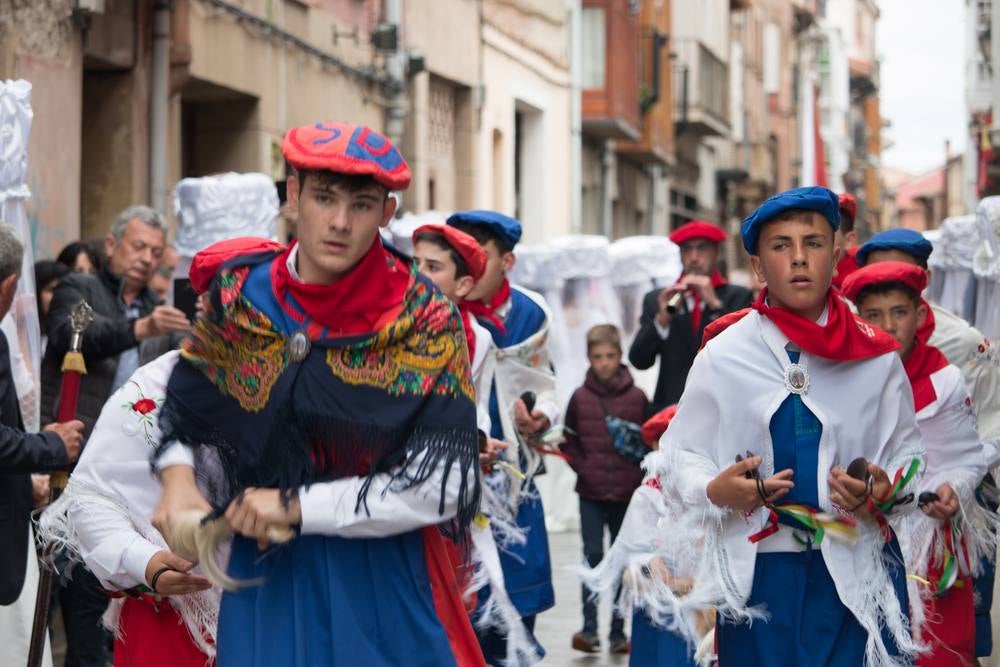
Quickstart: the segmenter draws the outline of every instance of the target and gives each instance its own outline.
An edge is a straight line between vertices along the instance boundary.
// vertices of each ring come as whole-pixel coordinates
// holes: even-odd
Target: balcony
[[[678,132],[687,132],[707,136],[725,136],[729,131],[729,67],[699,41],[692,38],[675,41],[674,50],[678,57],[673,74],[674,117]]]
[[[617,149],[620,154],[627,155],[631,160],[642,163],[669,165],[673,163],[674,120],[673,115],[671,64],[668,34],[669,29],[670,9],[669,3],[645,2],[640,13],[639,65],[641,124],[642,137],[636,142],[618,142]]]
[[[614,0],[585,0],[582,4],[582,49],[584,53],[582,103],[582,131],[591,137],[634,141],[640,139],[639,64],[638,60],[639,38],[637,19],[630,11],[627,3]]]

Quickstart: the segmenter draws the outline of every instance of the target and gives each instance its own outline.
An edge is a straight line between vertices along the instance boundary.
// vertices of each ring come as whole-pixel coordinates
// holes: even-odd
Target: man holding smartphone
[[[167,226],[162,214],[146,206],[132,206],[123,211],[114,221],[105,240],[106,264],[99,273],[70,273],[55,288],[47,320],[48,343],[42,365],[42,424],[55,421],[61,377],[61,365],[72,336],[68,313],[82,300],[93,308],[94,318],[83,334],[82,350],[88,371],[81,379],[78,415],[85,426],[84,437],[88,437],[106,401],[139,367],[165,351],[163,336],[189,330],[189,319],[178,309],[163,305],[149,286],[164,253]],[[91,573],[81,568],[59,593],[67,635],[67,664],[76,667],[103,667],[107,651],[107,641],[99,623],[109,601]]]

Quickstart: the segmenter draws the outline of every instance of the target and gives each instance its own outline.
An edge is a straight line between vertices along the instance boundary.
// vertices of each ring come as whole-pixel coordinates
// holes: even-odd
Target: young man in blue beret
[[[750,311],[712,339],[696,358],[676,415],[659,446],[665,456],[656,460],[666,496],[681,518],[670,530],[674,538],[695,544],[697,566],[691,590],[683,597],[665,596],[673,618],[684,619],[701,607],[714,606],[718,609],[717,640],[720,666],[887,665],[907,660],[918,650],[909,633],[905,574],[892,526],[903,511],[910,510],[924,455],[916,425],[911,391],[893,338],[857,318],[830,287],[838,254],[833,237],[840,221],[836,194],[823,187],[793,189],[765,201],[742,225],[742,237],[756,275],[767,284]]]
[[[1000,452],[1000,367],[997,363],[997,349],[985,336],[963,319],[934,303],[928,303],[929,309],[924,323],[918,330],[918,337],[925,343],[940,350],[950,363],[959,367],[976,410],[978,434],[990,454],[988,463],[990,470],[998,464],[996,452]],[[928,267],[928,260],[933,250],[932,244],[917,231],[901,228],[895,228],[878,233],[859,248],[858,262],[863,266],[886,261],[901,261],[916,265],[924,269],[930,282],[931,271]],[[976,657],[992,655],[993,647],[990,609],[992,605],[994,588],[994,566],[991,559],[984,559],[982,573],[975,577],[976,598]],[[992,477],[986,476],[989,481],[993,485]]]
[[[499,496],[506,498],[525,539],[519,542],[498,534],[496,538],[508,593],[529,632],[533,632],[537,614],[554,606],[550,556],[542,503],[532,478],[540,466],[539,439],[560,417],[555,400],[555,379],[548,357],[548,335],[551,319],[547,305],[541,296],[524,288],[512,286],[506,276],[516,261],[513,250],[521,238],[521,226],[517,220],[493,211],[473,210],[454,213],[446,223],[474,237],[486,252],[487,259],[485,272],[468,296],[465,306],[491,334],[497,350],[493,388],[490,400],[491,436],[509,443],[504,457],[512,466],[495,468],[483,481]],[[479,631],[479,639],[488,663],[500,664],[507,654],[505,637],[493,631]],[[533,406],[524,405],[529,391],[535,401]],[[514,469],[520,469],[526,478],[519,478]]]

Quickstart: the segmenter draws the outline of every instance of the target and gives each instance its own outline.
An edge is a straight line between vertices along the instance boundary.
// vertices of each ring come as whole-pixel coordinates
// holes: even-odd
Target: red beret
[[[476,281],[480,280],[485,272],[487,257],[485,252],[474,237],[451,226],[440,224],[426,224],[416,229],[413,233],[412,237],[415,243],[421,234],[433,234],[442,237],[459,255],[465,262],[472,278]]]
[[[646,421],[643,425],[641,431],[642,438],[646,444],[651,446],[654,443],[663,435],[676,413],[678,405],[674,404],[662,410]]]
[[[853,220],[856,218],[857,202],[855,197],[849,193],[841,193],[838,198],[839,200],[839,207],[842,213],[848,215]]]
[[[927,287],[927,279],[925,270],[919,266],[905,262],[890,261],[869,264],[850,274],[845,280],[842,287],[843,294],[851,301],[855,301],[859,293],[866,287],[876,284],[890,282],[896,282],[904,284],[912,289],[919,295]]]
[[[410,169],[400,154],[387,138],[365,126],[341,122],[323,122],[292,128],[286,134],[282,142],[282,151],[287,161],[297,170],[324,170],[346,175],[369,175],[378,183],[390,190],[404,190],[408,187],[411,177]]]
[[[222,264],[239,256],[246,256],[264,252],[275,252],[283,250],[284,246],[274,241],[257,237],[240,237],[217,242],[198,252],[193,258],[189,272],[192,288],[199,294],[206,290]]]
[[[670,234],[669,239],[674,243],[678,245],[693,239],[704,239],[718,244],[727,238],[726,232],[716,225],[708,222],[695,220],[687,223],[678,228]]]

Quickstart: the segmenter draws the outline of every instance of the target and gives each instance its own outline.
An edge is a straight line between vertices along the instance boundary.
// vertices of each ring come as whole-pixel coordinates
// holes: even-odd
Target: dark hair
[[[885,281],[868,285],[861,289],[858,293],[855,300],[855,305],[860,309],[863,302],[867,297],[875,295],[883,295],[895,291],[903,292],[913,303],[915,308],[920,306],[922,296],[908,285],[900,281]]]
[[[489,242],[493,242],[501,254],[505,254],[513,251],[513,247],[509,245],[505,238],[491,227],[487,225],[476,224],[463,221],[456,221],[453,225],[455,228],[470,235],[483,247]]]
[[[468,275],[471,275],[466,261],[454,248],[446,239],[443,235],[432,232],[424,232],[415,236],[414,241],[414,245],[418,242],[426,242],[431,243],[443,250],[447,250],[455,266],[455,273],[454,278],[458,279]]]
[[[854,217],[846,213],[844,209],[840,207],[840,212],[841,216],[840,221],[840,231],[845,234],[852,232],[855,228],[855,222]]]
[[[58,261],[50,260],[40,260],[35,263],[34,268],[34,272],[36,291],[36,298],[39,320],[43,334],[45,329],[46,314],[42,312],[41,293],[46,286],[54,281],[57,281],[70,272],[69,268],[64,264]]]
[[[56,261],[64,265],[68,271],[72,271],[77,259],[80,254],[85,254],[90,261],[95,271],[99,271],[103,265],[90,245],[80,241],[76,241],[69,244],[62,249],[56,259]]]
[[[389,191],[386,187],[379,183],[370,175],[345,174],[326,170],[308,170],[304,169],[296,172],[301,191],[308,177],[317,180],[321,185],[329,187],[339,186],[351,193],[355,193],[373,187],[379,189],[387,199]]]

